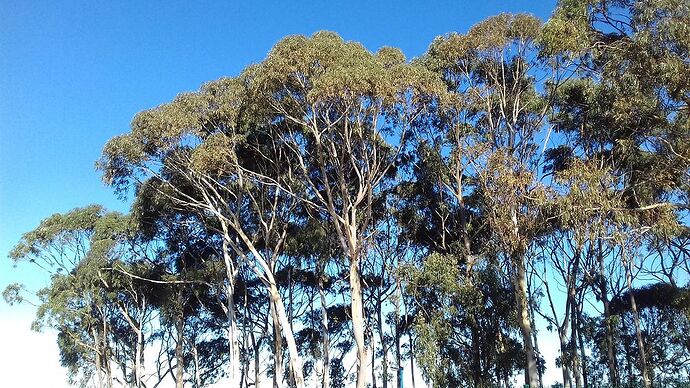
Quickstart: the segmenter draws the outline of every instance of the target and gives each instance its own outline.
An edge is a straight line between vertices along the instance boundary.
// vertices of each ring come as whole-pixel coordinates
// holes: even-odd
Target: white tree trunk
[[[282,334],[285,338],[288,349],[290,364],[293,375],[295,386],[298,388],[304,388],[304,382],[302,362],[298,352],[292,329],[288,318],[286,314],[283,302],[279,292],[275,284],[271,284],[271,297],[276,309],[277,316],[280,326]]]
[[[364,316],[360,275],[358,265],[359,259],[351,259],[350,266],[351,307],[353,333],[357,350],[357,388],[365,388],[367,383],[367,372],[366,368],[367,352],[364,336]]]

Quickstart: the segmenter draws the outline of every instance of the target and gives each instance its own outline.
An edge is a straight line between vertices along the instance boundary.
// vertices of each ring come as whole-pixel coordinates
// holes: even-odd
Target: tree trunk
[[[177,361],[175,374],[176,388],[184,388],[184,379],[183,375],[184,371],[183,346],[183,336],[179,326],[181,326],[178,322],[178,336],[175,351],[176,363]]]
[[[227,299],[227,314],[229,323],[228,332],[228,340],[230,349],[229,356],[229,372],[228,379],[231,386],[239,386],[239,371],[240,367],[239,358],[238,330],[235,318],[234,290],[234,286],[229,282],[226,289]]]
[[[396,388],[403,388],[403,371],[401,349],[400,316],[400,300],[402,297],[400,289],[400,282],[396,279],[397,286],[398,292],[398,298],[395,299],[395,328],[394,332],[395,338],[395,352],[397,372],[396,377]]]
[[[260,387],[260,347],[256,340],[254,333],[251,330],[251,336],[252,344],[254,352],[254,387]]]
[[[582,382],[581,365],[580,358],[578,352],[578,338],[579,328],[576,317],[576,308],[574,304],[571,310],[571,338],[570,353],[572,357],[573,363],[573,373],[575,378],[575,382],[576,388],[582,388]]]
[[[282,336],[280,330],[280,323],[276,311],[276,306],[271,295],[270,306],[271,314],[273,322],[274,334],[274,369],[273,384],[274,388],[282,388],[283,386],[282,354]]]
[[[411,376],[412,388],[416,388],[415,378],[414,371],[414,347],[412,334],[411,330],[408,330],[409,345],[410,351],[410,370]],[[408,317],[406,312],[406,322],[408,322],[409,317]]]
[[[582,371],[583,387],[588,388],[589,384],[588,383],[588,374],[587,361],[584,344],[582,330],[578,330],[578,340],[580,351],[580,358],[582,366]],[[582,320],[581,317],[582,311],[579,306],[577,310],[578,312],[578,319],[581,323]]]
[[[110,364],[110,356],[108,340],[108,327],[106,319],[106,315],[104,313],[103,318],[103,357],[105,365],[105,369],[106,387],[108,388],[112,388],[112,372]]]
[[[225,234],[223,240],[223,254],[226,270],[226,278],[227,282],[226,291],[226,311],[228,322],[228,339],[230,351],[229,354],[229,369],[228,378],[230,386],[239,387],[240,383],[239,379],[240,373],[239,349],[238,334],[234,299],[235,289],[236,270],[229,253],[228,239],[230,238],[224,229]]]
[[[570,316],[571,336],[569,349],[572,360],[572,370],[574,377],[576,388],[582,388],[581,361],[578,352],[579,324],[577,311],[578,307],[575,292],[574,278],[568,290],[568,297],[571,308],[570,311]],[[570,276],[576,277],[579,265],[579,259],[576,259],[576,261],[573,272],[575,273]],[[566,321],[567,323],[567,317],[565,317]]]
[[[388,388],[388,381],[389,377],[388,366],[388,351],[384,333],[383,328],[382,306],[380,302],[377,307],[379,339],[380,344],[382,351],[382,388]]]
[[[361,281],[359,269],[359,258],[351,257],[350,262],[350,277],[351,299],[351,311],[353,331],[353,335],[355,340],[357,352],[357,379],[356,388],[366,388],[366,371],[367,351],[364,336],[364,315],[362,299]]]
[[[559,334],[559,338],[561,354],[561,366],[563,377],[563,388],[572,388],[572,383],[570,365],[567,336],[567,325],[566,328],[558,330]]]
[[[272,303],[275,307],[275,312],[278,326],[281,330],[282,334],[285,338],[288,349],[290,364],[295,385],[298,388],[304,388],[304,383],[303,370],[301,358],[299,355],[290,322],[288,318],[279,292],[275,284],[271,284],[271,295]],[[276,331],[276,336],[280,337],[281,333]]]
[[[195,384],[195,388],[200,388],[201,386],[200,369],[200,364],[198,355],[198,351],[196,343],[193,345],[192,352],[194,360],[195,369],[194,370]]]
[[[597,249],[599,269],[599,288],[604,309],[604,316],[606,324],[606,337],[607,359],[607,363],[609,375],[609,381],[614,388],[618,388],[620,385],[620,381],[616,364],[617,364],[617,358],[615,350],[613,325],[611,321],[610,303],[608,297],[606,277],[603,249],[601,240],[599,240]]]
[[[376,352],[377,345],[376,344],[376,338],[373,332],[373,327],[368,332],[368,337],[370,338],[371,356],[371,368],[372,384],[372,388],[378,388],[376,374],[376,361],[374,356]]]
[[[643,383],[645,388],[650,388],[651,386],[648,369],[645,350],[642,335],[640,321],[632,286],[632,269],[631,271],[632,262],[628,262],[623,253],[623,263],[625,267],[629,298],[631,305],[631,310],[635,327],[637,343],[639,349],[640,367],[642,374]]]
[[[135,355],[135,371],[136,387],[139,388],[143,387],[143,370],[143,331],[141,327],[136,330],[137,337]]]
[[[517,279],[515,279],[515,285],[516,299],[518,310],[518,322],[522,336],[526,358],[525,381],[525,385],[529,385],[530,388],[539,388],[539,379],[533,341],[532,340],[532,329],[527,302],[527,295],[526,272],[525,268],[524,257],[519,257],[517,264]]]
[[[98,386],[99,388],[103,388],[104,386],[101,354],[101,350],[99,350],[100,344],[100,340],[96,329],[94,326],[92,333],[94,339],[95,351],[95,367],[97,376]]]
[[[620,385],[620,380],[617,367],[617,358],[614,341],[614,333],[610,309],[610,303],[605,294],[602,300],[604,307],[604,315],[606,326],[606,337],[607,359],[607,364],[609,375],[609,381],[613,388],[618,388]]]
[[[532,328],[536,327],[534,313],[531,302],[532,300],[530,288],[531,289],[529,284],[527,290],[529,295],[528,300],[529,302],[528,307],[530,322]],[[535,355],[540,354],[538,344],[538,340],[536,330],[532,329],[532,337]],[[541,369],[537,368],[538,375],[538,379],[539,387],[543,387],[543,374]]]
[[[330,341],[328,327],[328,316],[325,291],[323,281],[324,271],[323,266],[319,273],[319,292],[321,308],[321,324],[322,346],[322,359],[323,367],[322,388],[330,388],[330,357],[329,353]]]
[[[177,321],[176,323],[177,339],[175,350],[175,355],[177,364],[175,378],[177,388],[184,388],[184,354],[183,350],[184,342],[184,310],[182,289],[180,289],[177,296],[178,312]]]

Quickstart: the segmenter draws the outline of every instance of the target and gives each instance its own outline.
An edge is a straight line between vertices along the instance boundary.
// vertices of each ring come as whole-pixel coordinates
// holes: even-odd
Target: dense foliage
[[[518,375],[530,387],[542,387],[545,358],[539,351],[539,340],[558,341],[563,387],[685,386],[690,383],[690,229],[687,222],[690,197],[690,5],[686,0],[562,0],[547,23],[527,14],[501,14],[477,24],[465,34],[452,33],[433,40],[426,55],[408,62],[398,49],[386,47],[375,53],[329,32],[287,37],[276,44],[263,62],[246,68],[239,76],[208,82],[197,91],[136,115],[129,132],[107,142],[97,165],[108,185],[135,198],[130,215],[111,213],[95,205],[52,216],[24,236],[11,253],[13,261],[30,261],[51,274],[51,286],[37,293],[40,300],[35,326],[57,329],[62,360],[74,383],[89,386],[156,386],[169,378],[181,386],[202,387],[224,378],[234,387],[260,386],[400,387],[402,376],[420,370],[428,385],[443,387],[510,387]],[[13,284],[3,292],[12,304],[27,298],[23,285]]]

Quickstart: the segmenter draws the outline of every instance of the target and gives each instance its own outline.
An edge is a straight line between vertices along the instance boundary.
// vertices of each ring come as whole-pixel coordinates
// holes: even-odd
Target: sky
[[[130,121],[137,112],[170,101],[179,93],[196,90],[206,81],[236,75],[248,65],[262,60],[273,45],[284,36],[294,34],[310,35],[319,30],[333,30],[347,40],[359,41],[372,51],[384,46],[398,47],[410,58],[422,55],[434,37],[453,31],[465,32],[474,24],[489,16],[504,12],[528,12],[546,20],[555,6],[555,1],[501,1],[497,0],[433,1],[246,1],[141,2],[35,1],[0,1],[0,290],[15,282],[25,283],[31,291],[47,286],[48,278],[26,262],[15,267],[6,255],[26,231],[30,231],[49,215],[94,203],[104,204],[110,210],[127,211],[130,203],[118,199],[110,188],[103,185],[94,164],[107,140],[128,130]],[[9,306],[0,300],[0,347],[17,351],[0,353],[0,372],[7,387],[66,387],[53,332],[35,333],[28,330],[35,311],[31,306]],[[36,373],[35,365],[41,365],[41,373]]]

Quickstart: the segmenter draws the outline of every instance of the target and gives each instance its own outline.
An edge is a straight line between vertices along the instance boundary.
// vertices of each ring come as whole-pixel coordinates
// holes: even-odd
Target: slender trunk
[[[409,345],[410,351],[410,370],[411,376],[412,388],[416,387],[415,379],[414,364],[414,346],[412,334],[410,330],[408,330]],[[409,317],[408,317],[406,313],[406,322],[408,322]]]
[[[227,287],[227,312],[229,324],[228,333],[228,338],[230,350],[229,355],[229,362],[230,366],[228,379],[231,386],[239,386],[239,371],[240,367],[239,354],[238,331],[237,324],[235,317],[236,316],[234,298],[234,279],[229,281]]]
[[[242,348],[247,350],[248,333],[247,335],[248,329],[250,333],[252,331],[247,328],[249,328],[248,319],[249,310],[248,305],[249,297],[248,292],[248,288],[244,286],[244,291],[242,321]],[[248,387],[249,363],[246,361],[242,363],[241,372],[240,384],[240,388],[244,387]]]
[[[610,304],[608,297],[605,267],[603,249],[601,240],[599,240],[597,249],[599,269],[599,288],[604,309],[604,315],[606,326],[606,337],[607,363],[609,375],[609,381],[614,388],[618,388],[620,386],[620,382],[617,367],[614,339],[614,331],[613,324],[611,319]]]
[[[288,318],[279,292],[275,284],[271,284],[271,293],[272,303],[275,308],[275,315],[274,319],[277,319],[278,329],[282,329],[282,334],[285,338],[288,349],[288,353],[290,360],[290,364],[293,378],[296,388],[303,388],[304,386],[303,368],[301,358],[299,355],[290,322]],[[276,332],[277,338],[281,336],[281,332]]]
[[[534,328],[536,326],[534,312],[532,307],[531,298],[531,294],[529,284],[528,287],[528,295],[530,295],[528,299],[530,302],[528,306],[529,315],[531,327]],[[533,340],[535,355],[540,354],[538,341],[537,334],[536,330],[532,329],[532,340]],[[537,367],[538,375],[538,379],[539,387],[543,387],[543,374],[541,369]]]
[[[260,387],[260,347],[256,340],[255,336],[253,331],[251,331],[251,338],[254,354],[254,387]]]
[[[184,367],[183,344],[183,338],[181,326],[178,322],[178,331],[177,336],[178,336],[176,345],[175,350],[176,363],[175,379],[177,388],[184,388]]]
[[[568,351],[567,330],[567,326],[564,324],[565,328],[558,330],[559,334],[560,347],[561,353],[561,366],[563,377],[563,388],[572,388],[572,382],[570,368],[570,352]]]
[[[277,316],[275,304],[271,295],[270,306],[273,323],[274,333],[274,369],[273,384],[274,388],[282,388],[283,384],[282,355],[282,336],[280,330],[280,323]]]
[[[240,384],[238,388],[247,388],[248,386],[248,364],[245,362],[243,362],[240,369],[240,376],[239,380]],[[243,322],[242,329],[242,349],[246,349],[246,332],[246,327]]]
[[[580,354],[580,358],[582,366],[582,371],[583,387],[586,388],[588,387],[588,375],[587,360],[585,352],[585,346],[584,346],[582,330],[578,330],[578,339]],[[582,320],[581,317],[582,311],[581,306],[581,302],[577,309],[578,313],[578,319],[581,323]]]
[[[380,302],[377,309],[379,340],[382,351],[382,388],[388,388],[388,381],[389,377],[388,366],[388,350],[385,337],[383,330],[382,306]]]
[[[627,261],[624,254],[623,258],[626,274],[629,298],[631,305],[631,310],[635,327],[637,343],[639,349],[640,367],[642,374],[643,383],[646,388],[651,388],[651,383],[647,365],[646,354],[643,341],[639,315],[632,286],[632,271],[631,269],[632,263]]]
[[[99,349],[100,345],[100,340],[96,329],[94,326],[92,333],[96,350],[95,351],[95,368],[97,376],[98,387],[103,388],[104,386],[102,367],[101,350]]]
[[[112,370],[110,366],[110,364],[108,360],[106,360],[107,364],[106,371],[106,387],[108,388],[112,388],[113,386],[112,382],[113,382],[112,374]]]
[[[142,371],[143,365],[143,333],[141,328],[136,330],[137,338],[135,354],[135,376],[136,384],[137,388],[143,387],[143,380],[142,382],[143,375]]]
[[[578,343],[580,327],[577,298],[577,280],[580,273],[580,268],[582,253],[582,247],[578,245],[574,253],[574,261],[573,266],[568,276],[568,302],[570,306],[571,343],[570,349],[570,355],[572,358],[572,370],[575,380],[575,384],[577,388],[582,388],[581,361],[578,352]],[[569,317],[564,317],[564,326]]]
[[[356,345],[357,353],[357,379],[356,388],[365,388],[367,379],[366,374],[367,351],[364,336],[364,315],[362,298],[361,281],[359,269],[359,258],[351,257],[350,262],[350,279],[351,297],[351,314],[352,318],[353,334]]]
[[[395,338],[396,360],[397,373],[396,388],[403,388],[403,371],[401,349],[401,339],[402,335],[400,329],[400,304],[403,296],[402,293],[402,288],[400,283],[400,279],[396,276],[396,285],[398,297],[394,299],[395,303],[395,328],[394,332]]]
[[[322,388],[330,388],[330,357],[329,353],[330,341],[328,327],[328,316],[325,291],[323,281],[324,271],[323,266],[319,272],[319,284],[318,282],[321,311],[321,324],[322,346],[322,361],[323,365]]]
[[[575,305],[573,303],[573,307],[571,310],[571,340],[570,353],[572,357],[573,363],[573,373],[575,378],[575,382],[576,388],[582,388],[581,364],[578,352],[578,338],[579,326],[576,317],[577,317]]]
[[[606,326],[606,337],[607,359],[607,364],[609,375],[609,380],[613,388],[618,388],[620,385],[620,379],[617,367],[617,358],[614,341],[614,331],[610,308],[610,303],[606,295],[604,293],[602,300],[604,307],[604,315]]]
[[[229,364],[228,377],[229,385],[237,387],[241,384],[238,379],[240,374],[239,371],[240,366],[239,355],[238,329],[236,319],[235,304],[234,300],[236,275],[237,271],[233,262],[229,254],[229,249],[228,241],[229,237],[226,232],[223,239],[223,255],[226,271],[226,278],[227,282],[226,289],[226,306],[225,310],[228,322],[228,327],[229,359]]]
[[[500,363],[496,362],[495,365],[496,377],[500,385],[504,387],[509,387],[508,381],[506,368],[501,368]],[[495,321],[495,328],[497,333],[498,353],[500,355],[504,354],[506,351],[505,341],[502,333],[500,323]]]
[[[110,364],[110,356],[108,340],[108,327],[106,319],[106,315],[104,313],[103,318],[103,339],[102,337],[103,343],[103,353],[104,351],[103,357],[105,365],[105,369],[106,387],[108,388],[112,388],[112,372]]]
[[[194,370],[195,384],[195,388],[201,388],[200,367],[197,345],[196,346],[196,342],[193,346],[192,351],[193,356],[194,360]]]
[[[135,386],[139,388],[143,387],[143,360],[144,356],[143,351],[143,346],[144,342],[143,331],[145,311],[146,305],[145,298],[142,298],[141,305],[137,305],[139,316],[138,322],[128,314],[127,310],[123,306],[120,309],[123,315],[136,335],[134,362],[134,368]]]
[[[183,350],[184,340],[184,315],[183,294],[182,289],[178,290],[177,301],[178,314],[176,323],[177,339],[175,350],[176,363],[177,361],[175,379],[177,388],[184,388],[184,354]]]
[[[235,285],[237,270],[229,254],[229,245],[228,243],[229,237],[224,229],[223,248],[223,255],[226,271],[226,278],[227,282],[226,289],[226,312],[229,325],[228,325],[229,361],[228,381],[230,386],[238,387],[240,384],[239,378],[240,374],[239,345],[234,298],[235,292]]]
[[[537,365],[532,337],[532,327],[528,309],[526,273],[524,257],[520,257],[517,261],[517,277],[515,280],[515,285],[516,299],[518,311],[518,322],[522,336],[526,358],[525,381],[525,385],[529,385],[530,388],[539,388],[539,383]]]
[[[370,339],[371,353],[370,351],[371,357],[371,364],[372,384],[372,388],[378,388],[376,374],[376,367],[374,354],[376,353],[376,349],[377,347],[376,342],[376,338],[373,332],[373,328],[368,332],[368,336]]]

